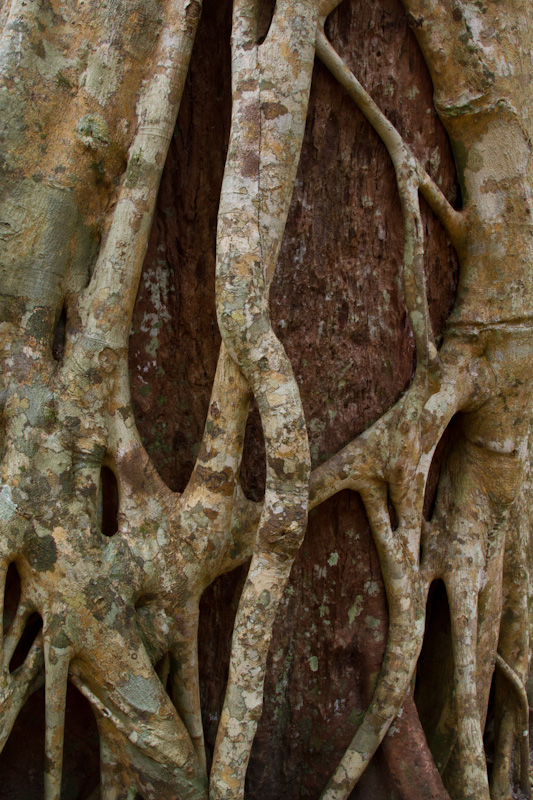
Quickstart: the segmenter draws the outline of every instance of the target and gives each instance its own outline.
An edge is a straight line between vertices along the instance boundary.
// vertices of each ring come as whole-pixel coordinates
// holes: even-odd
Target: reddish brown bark
[[[384,147],[350,100],[321,65],[317,63],[302,159],[280,260],[271,295],[276,331],[287,348],[302,392],[314,467],[340,448],[392,404],[411,378],[413,346],[396,277],[402,254],[402,223],[393,170]],[[158,217],[138,299],[132,341],[132,384],[143,434],[164,478],[176,488],[184,487],[202,432],[219,339],[214,320],[214,249],[216,212],[229,123],[229,43],[221,32],[229,29],[229,8],[207,5],[197,41],[195,61],[163,182]],[[308,532],[291,578],[291,586],[274,635],[264,710],[248,774],[249,797],[317,797],[354,730],[370,690],[369,677],[378,671],[386,639],[386,605],[377,557],[358,497],[345,492],[311,514]],[[389,0],[381,4],[353,3],[341,7],[329,30],[338,50],[447,193],[454,197],[453,166],[447,140],[432,108],[430,79],[399,2]],[[201,659],[203,666],[205,720],[208,746],[213,745],[229,653],[229,636],[241,577],[232,573],[206,592],[203,605]],[[454,256],[438,223],[426,212],[428,296],[435,330],[440,330],[452,302],[456,270]],[[250,496],[261,497],[263,452],[258,414],[250,414],[242,480]],[[357,798],[394,796],[385,761],[381,757],[354,793]],[[151,299],[149,272],[168,269],[171,292],[162,318]],[[390,766],[411,755],[413,773],[429,753],[413,753],[420,741],[403,741],[402,754],[388,744]],[[152,340],[142,321],[153,314],[164,324]],[[154,358],[154,340],[160,343]]]
[[[403,242],[402,221],[393,170],[384,147],[351,101],[320,64],[316,64],[307,129],[293,202],[271,298],[276,331],[288,350],[302,395],[314,467],[338,450],[390,406],[412,377],[414,347],[397,280]],[[163,478],[173,489],[183,490],[192,468],[201,436],[220,343],[214,304],[214,255],[216,216],[230,119],[229,37],[231,3],[227,0],[206,0],[186,92],[162,182],[157,212],[134,315],[130,350],[131,384],[141,434]],[[354,732],[379,668],[386,640],[387,614],[379,563],[358,496],[345,491],[312,512],[305,541],[296,562],[271,647],[265,706],[248,771],[249,799],[317,797]],[[339,52],[447,194],[454,197],[453,165],[446,136],[433,110],[431,81],[399,1],[344,3],[329,24],[329,33]],[[223,694],[231,631],[242,570],[221,579],[205,593],[202,609],[201,658],[207,746],[212,749]],[[431,770],[423,744],[415,722],[405,727],[400,753],[392,736],[355,791],[357,799],[403,797],[401,771]],[[454,255],[441,228],[424,208],[429,301],[435,331],[440,331],[453,299],[456,271]],[[29,738],[31,746],[4,750],[2,766],[11,765],[1,797],[31,798],[39,794],[34,785],[17,783],[22,773],[16,753],[42,753],[37,737],[39,697],[35,697],[12,735],[19,741]],[[80,745],[84,758],[67,760],[65,797],[82,799],[97,781],[97,737],[90,733]],[[243,468],[243,485],[252,498],[262,496],[263,448],[258,414],[251,412]],[[74,699],[74,724],[88,730],[87,708]]]

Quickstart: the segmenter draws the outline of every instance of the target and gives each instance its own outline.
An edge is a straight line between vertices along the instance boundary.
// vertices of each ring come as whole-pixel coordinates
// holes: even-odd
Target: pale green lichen
[[[107,123],[102,116],[95,114],[86,114],[77,122],[77,136],[84,145],[91,150],[95,150],[106,147],[110,142],[110,137]]]

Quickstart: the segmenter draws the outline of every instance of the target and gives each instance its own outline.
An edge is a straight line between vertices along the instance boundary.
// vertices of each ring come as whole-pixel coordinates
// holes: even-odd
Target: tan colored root
[[[23,665],[12,673],[4,672],[2,679],[0,699],[0,713],[2,722],[0,732],[0,750],[2,750],[10,734],[17,717],[26,701],[32,694],[44,685],[44,661],[42,636],[40,633],[32,645]]]
[[[387,596],[389,611],[389,631],[386,650],[373,697],[362,722],[346,752],[321,796],[321,800],[347,800],[353,789],[399,711],[407,693],[422,644],[424,629],[424,610],[421,601],[415,563],[407,545],[397,538],[392,530],[388,513],[386,486],[376,491],[363,493],[363,497],[379,554]]]
[[[156,782],[161,799],[205,800],[207,792],[199,699],[196,633],[199,595],[213,578],[253,555],[236,622],[228,687],[217,742],[211,792],[213,798],[241,798],[250,749],[261,708],[266,658],[276,610],[304,529],[308,501],[309,455],[301,401],[288,359],[271,326],[268,296],[292,191],[305,120],[314,47],[382,136],[395,164],[404,220],[404,290],[416,340],[418,364],[413,386],[383,418],[313,475],[309,503],[314,506],[343,487],[361,491],[379,552],[390,610],[389,640],[376,691],[363,722],[324,796],[346,797],[398,712],[410,682],[422,640],[425,588],[431,577],[445,576],[454,622],[456,713],[459,736],[457,777],[468,797],[487,797],[481,736],[499,616],[502,538],[511,531],[505,512],[522,477],[519,452],[526,435],[523,423],[526,394],[514,397],[515,383],[527,384],[527,336],[505,343],[508,324],[527,333],[522,314],[492,318],[494,302],[500,310],[502,263],[523,286],[530,251],[515,245],[528,225],[518,212],[503,224],[483,218],[490,202],[461,214],[453,210],[394,129],[336,55],[323,34],[323,21],[337,1],[278,0],[266,43],[257,45],[257,2],[237,0],[234,11],[232,135],[219,215],[217,308],[223,343],[201,451],[190,483],[181,498],[168,490],[157,476],[136,431],[129,394],[126,358],[129,323],[165,154],[186,72],[199,11],[198,1],[164,3],[166,22],[141,86],[130,139],[128,163],[117,197],[107,194],[103,241],[90,284],[62,282],[41,342],[29,345],[27,316],[15,336],[14,347],[27,350],[34,362],[4,358],[3,392],[7,448],[18,455],[5,463],[0,508],[12,522],[2,527],[2,576],[9,562],[20,557],[28,588],[3,645],[3,711],[0,744],[4,742],[25,698],[46,677],[47,800],[59,800],[66,682],[70,661],[72,679],[102,717],[102,786],[106,797],[127,800],[137,789],[151,797]],[[481,451],[484,472],[464,479],[483,512],[475,521],[467,515],[468,499],[451,480],[450,522],[441,517],[425,527],[421,510],[433,451],[452,415],[465,408],[475,423],[465,435],[473,452]],[[461,284],[454,322],[437,357],[430,324],[423,266],[423,242],[418,190],[424,195],[461,253]],[[267,491],[263,507],[245,500],[237,483],[250,391],[258,401],[267,449]],[[44,509],[19,508],[23,494],[10,498],[24,480],[25,457],[39,478],[60,450],[60,472],[72,479],[72,491],[55,487],[53,501],[65,516],[50,523]],[[115,471],[120,495],[119,534],[105,544],[94,520],[101,464]],[[485,84],[469,106],[454,105],[453,75],[442,89],[438,68],[434,73],[440,109],[458,129],[469,116],[495,112]],[[419,36],[432,56],[428,21],[445,33],[445,46],[456,39],[458,21],[439,4],[405,0],[409,12],[421,15]],[[45,644],[39,636],[21,668],[10,674],[8,666],[31,608],[45,617]],[[58,368],[49,354],[54,319],[70,291],[65,357]],[[22,554],[22,543],[37,538],[56,547],[55,567],[35,571]],[[510,206],[521,209],[529,186],[504,163],[496,171]],[[171,652],[175,712],[151,664]],[[475,88],[486,52],[465,52],[466,89]],[[46,408],[19,454],[17,432],[28,420],[21,408]],[[8,77],[19,47],[12,29],[3,29]],[[131,674],[153,703],[148,711],[123,679]],[[37,26],[33,10],[11,3],[10,11],[23,16],[29,32]],[[476,318],[459,319],[470,293],[487,326]],[[483,439],[493,420],[505,413],[509,428]],[[467,188],[476,190],[483,154],[475,152],[475,179],[467,176]],[[479,261],[499,265],[496,277],[476,272]],[[483,560],[493,590],[480,591],[480,564]],[[111,611],[131,616],[127,626],[108,624]],[[86,589],[94,604],[80,613],[78,595]],[[422,530],[427,531],[423,567],[418,564]],[[485,416],[475,417],[489,394],[494,402]],[[389,495],[399,526],[393,531],[388,514]],[[465,560],[479,561],[458,579]],[[463,545],[461,524],[473,522]],[[450,64],[450,52],[439,45],[438,54]],[[36,518],[23,532],[23,513]],[[508,752],[510,737],[504,730],[502,752]],[[511,4],[508,13],[517,20],[519,4]],[[484,196],[493,192],[492,173]],[[509,95],[507,82],[496,97]],[[24,277],[21,297],[32,281]],[[137,605],[138,627],[130,621]]]
[[[65,717],[68,673],[71,654],[68,647],[64,649],[53,646],[50,642],[46,631],[44,637],[45,673],[45,757],[44,796],[45,800],[60,800],[61,794]]]
[[[198,632],[199,610],[197,606],[193,607],[189,606],[186,610],[186,615],[188,626],[185,630],[180,632],[180,639],[175,641],[170,652],[170,666],[173,703],[188,732],[196,752],[200,764],[207,773],[207,767],[201,709],[198,661]]]
[[[496,666],[513,692],[518,711],[518,716],[510,706],[510,699],[507,692],[503,691],[503,699],[496,705],[503,710],[498,723],[497,744],[493,769],[493,778],[491,782],[491,798],[495,799],[510,791],[509,778],[514,747],[518,739],[520,766],[520,787],[527,797],[531,798],[531,789],[529,759],[529,706],[526,689],[522,681],[516,673],[505,661],[499,653],[496,653]],[[517,726],[517,715],[519,721]]]
[[[414,333],[418,365],[426,366],[435,360],[437,355],[429,314],[423,259],[424,255],[423,230],[419,204],[418,191],[422,183],[431,189],[427,196],[439,198],[434,208],[440,213],[445,210],[443,221],[454,233],[461,224],[459,214],[452,209],[427,174],[416,161],[396,130],[381,112],[335,51],[322,30],[317,37],[317,54],[349,94],[380,136],[387,148],[395,169],[404,223],[404,252],[402,277],[405,299]]]
[[[27,622],[32,613],[33,609],[21,601],[17,609],[15,617],[8,631],[4,638],[3,647],[3,662],[4,670],[8,671],[11,660],[25,628]]]
[[[511,453],[501,452],[491,435],[490,425],[485,421],[491,419],[490,402],[462,417],[459,431],[465,435],[453,446],[441,475],[435,513],[436,526],[443,534],[440,544],[441,555],[434,560],[441,565],[434,576],[443,578],[447,587],[452,625],[452,640],[454,655],[454,681],[456,750],[446,769],[446,782],[452,792],[461,792],[465,798],[489,797],[489,792],[482,737],[485,720],[501,615],[503,555],[506,537],[512,542],[516,534],[510,519],[509,508],[516,495],[523,472],[523,463],[519,448]],[[506,442],[505,415],[501,420],[497,435]],[[488,482],[493,474],[499,474],[499,482],[495,484]],[[442,765],[447,759],[441,751],[436,758]],[[449,727],[449,722],[441,721],[441,727]]]
[[[115,394],[117,365],[127,346],[129,324],[155,203],[157,188],[168,143],[172,134],[190,56],[200,5],[196,1],[183,3],[179,1],[164,8],[167,23],[155,54],[155,71],[144,84],[137,107],[137,133],[130,150],[129,161],[112,219],[91,283],[79,302],[77,311],[83,322],[81,337],[76,330],[68,330],[66,351],[57,379],[67,398],[63,412],[96,424],[91,433],[105,447],[106,435],[102,407]],[[94,645],[95,634],[87,629],[74,646],[68,645],[68,656],[45,639],[46,713],[46,750],[48,770],[45,780],[45,793],[47,800],[60,797],[64,706],[69,659],[80,650],[88,654]],[[97,482],[98,464],[82,442],[75,457],[80,463],[75,472],[75,488],[89,496]],[[100,394],[100,408],[94,408],[94,390],[84,391],[86,374],[94,368],[105,375]],[[12,653],[25,620],[24,600],[8,636],[6,658]],[[166,726],[158,722],[153,729],[154,736],[146,737],[156,756],[160,747],[164,753],[173,736],[157,736],[157,729]],[[173,773],[180,762],[179,748],[168,757],[169,773]],[[194,770],[188,770],[189,787],[183,795],[196,793]],[[122,727],[127,735],[136,736],[134,727],[129,729],[122,718]],[[96,660],[102,657],[109,648],[105,646],[93,653]],[[153,672],[146,679],[154,687],[159,684]],[[9,719],[4,716],[2,735],[7,735]],[[76,595],[81,588],[74,577],[72,590]],[[64,579],[60,590],[68,595],[69,590]],[[113,632],[106,632],[112,649]],[[176,787],[176,777],[171,778],[173,793]],[[17,671],[10,680],[15,683],[19,676]],[[126,403],[129,404],[129,393],[125,388]],[[83,564],[84,554],[79,552],[79,561]],[[124,675],[128,674],[127,664],[123,664]],[[18,705],[12,700],[9,711]],[[103,705],[102,714],[109,710]],[[88,450],[94,450],[95,441]]]
[[[304,533],[307,510],[310,461],[304,417],[298,390],[286,352],[272,330],[268,306],[268,289],[273,275],[289,205],[304,129],[314,53],[314,37],[318,8],[311,3],[278,1],[266,41],[260,47],[255,43],[256,9],[245,1],[234,5],[232,82],[233,86],[232,126],[219,210],[217,244],[217,315],[223,340],[253,391],[260,412],[265,440],[267,467],[265,498],[250,569],[239,603],[233,638],[228,684],[216,741],[211,778],[211,794],[216,798],[242,798],[244,791],[244,779],[250,751],[261,709],[267,653],[276,611],[296,552]],[[271,106],[284,109],[291,119],[290,128],[279,127],[275,118],[264,111]],[[259,137],[258,171],[249,169],[250,145]],[[240,191],[237,206],[235,191]]]
[[[104,666],[91,665],[81,659],[74,660],[71,670],[71,680],[96,710],[107,720],[118,739],[118,749],[126,747],[128,770],[141,785],[156,780],[161,797],[169,800],[177,794],[189,800],[198,800],[205,797],[206,777],[197,760],[189,735],[171,703],[165,689],[157,679],[141,643],[131,630],[129,640],[130,653],[129,664],[109,662]],[[128,674],[134,686],[146,687],[144,696],[137,691],[128,689]],[[116,759],[117,747],[110,747]],[[93,637],[97,637],[98,633],[93,631]],[[145,697],[149,700],[147,708]],[[122,764],[119,757],[117,763]]]
[[[452,586],[447,584],[452,624],[452,635],[455,677],[454,685],[458,727],[456,743],[458,751],[464,797],[470,800],[489,800],[490,795],[489,791],[476,687],[477,673],[476,645],[477,625],[477,594],[468,574],[460,573]]]
[[[117,735],[117,731],[112,722],[105,717],[100,717],[97,721],[100,740],[100,785],[95,790],[88,800],[134,800],[138,795],[138,787],[128,766],[128,760],[121,742]]]
[[[160,37],[155,59],[156,69],[143,86],[137,104],[137,132],[130,149],[127,168],[125,172],[109,230],[106,234],[90,284],[80,299],[79,305],[83,322],[83,351],[92,347],[88,342],[93,341],[100,350],[106,346],[115,349],[127,347],[131,317],[153,217],[163,162],[174,130],[201,8],[201,0],[172,0],[167,9],[167,17],[164,35]]]

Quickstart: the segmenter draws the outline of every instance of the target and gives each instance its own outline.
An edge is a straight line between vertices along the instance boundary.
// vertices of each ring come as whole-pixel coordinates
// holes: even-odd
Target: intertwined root
[[[115,94],[135,82],[135,108],[117,152],[100,214],[102,243],[94,264],[92,250],[73,279],[69,272],[86,224],[81,218],[88,159],[75,177],[76,192],[27,180],[21,192],[29,212],[20,239],[29,250],[15,266],[7,294],[11,340],[1,346],[4,456],[2,460],[0,597],[10,563],[16,563],[22,579],[21,601],[1,643],[0,743],[2,747],[26,698],[44,682],[46,691],[45,800],[60,799],[67,679],[71,679],[96,710],[101,738],[102,792],[112,800],[132,798],[139,789],[146,798],[206,800],[208,789],[199,696],[197,642],[198,606],[202,591],[218,575],[252,557],[235,624],[229,678],[211,773],[211,798],[237,800],[243,796],[246,768],[261,708],[267,654],[275,615],[305,528],[307,510],[344,487],[358,491],[363,498],[380,559],[389,607],[389,638],[374,695],[362,723],[323,795],[328,800],[347,798],[404,702],[422,645],[427,587],[436,578],[445,581],[451,614],[454,675],[440,729],[455,728],[438,755],[450,792],[467,800],[487,800],[489,792],[482,737],[493,667],[496,661],[496,752],[492,778],[492,800],[507,799],[513,751],[519,741],[521,786],[529,792],[526,682],[529,664],[528,531],[516,524],[517,500],[525,477],[531,398],[528,289],[522,290],[531,256],[524,160],[525,124],[510,101],[504,110],[517,157],[516,175],[507,158],[479,189],[486,151],[496,160],[502,136],[500,117],[481,146],[466,124],[464,137],[474,151],[469,193],[482,196],[473,210],[455,211],[325,38],[323,24],[338,0],[277,0],[267,37],[259,43],[260,3],[235,0],[233,23],[233,116],[217,234],[217,313],[223,341],[202,447],[191,479],[181,498],[168,490],[157,476],[135,429],[127,375],[128,333],[160,176],[184,83],[200,8],[199,0],[168,0],[163,6],[147,69],[125,79],[117,68]],[[411,388],[385,416],[311,476],[305,419],[291,364],[271,325],[268,297],[288,211],[305,123],[315,50],[381,135],[394,163],[403,215],[405,241],[401,277],[417,350],[417,371]],[[459,302],[439,353],[431,329],[425,286],[423,232],[418,193],[423,194],[458,250],[462,270]],[[245,501],[238,480],[248,405],[253,394],[259,407],[266,444],[267,486],[262,507]],[[32,5],[12,3],[2,35],[0,67],[9,90],[24,46],[31,52],[42,21]],[[73,61],[70,87],[76,111],[93,109],[76,121],[76,147],[100,154],[111,142],[104,103],[95,113]],[[482,110],[488,119],[509,87],[505,82],[493,96],[484,81],[516,72],[486,68],[472,107],[443,102],[460,141],[462,119]],[[118,532],[108,542],[98,527],[98,486],[103,465],[115,473],[119,495]],[[453,415],[459,415],[440,480],[432,521],[422,519],[426,485],[434,450]],[[431,15],[453,43],[465,15],[444,13],[444,4],[405,0],[424,40]],[[74,233],[41,271],[41,246],[51,234],[45,224],[32,251],[39,214]],[[11,671],[12,658],[32,613],[41,615],[43,626],[20,667]],[[513,213],[505,226],[484,214],[497,179]],[[516,287],[504,313],[500,308],[502,263],[513,273]],[[484,44],[464,71],[474,88],[483,59],[493,58]],[[64,350],[52,357],[55,323],[66,307]],[[68,53],[78,51],[74,19],[59,22]],[[58,141],[72,141],[69,115],[54,131]],[[39,284],[47,273],[52,286],[41,299]],[[510,18],[516,21],[520,3],[510,3]],[[468,317],[477,299],[479,319]],[[438,59],[450,57],[438,44]],[[398,524],[391,524],[389,501]],[[165,690],[170,678],[173,703]]]
[[[515,780],[518,774],[521,791],[529,798],[531,791],[529,760],[529,704],[526,688],[529,671],[530,649],[530,623],[529,619],[530,571],[528,554],[530,550],[529,513],[529,502],[525,502],[529,492],[529,486],[527,482],[517,502],[510,509],[509,529],[514,533],[506,538],[503,573],[503,598],[502,619],[496,659],[495,708],[495,751],[491,782],[491,797],[495,800],[503,800],[509,795],[510,775],[513,771],[513,759]]]

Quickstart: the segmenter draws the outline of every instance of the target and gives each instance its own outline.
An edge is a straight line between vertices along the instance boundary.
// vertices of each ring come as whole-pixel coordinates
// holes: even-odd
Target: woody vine
[[[369,708],[322,795],[323,800],[347,799],[401,708],[411,685],[423,639],[428,588],[438,578],[446,585],[452,626],[453,677],[432,754],[452,798],[505,800],[511,796],[514,760],[522,791],[529,796],[528,685],[529,656],[527,495],[532,317],[530,11],[526,0],[487,3],[409,0],[403,2],[432,76],[436,108],[452,142],[462,194],[462,210],[455,210],[328,41],[323,25],[339,0],[279,0],[266,20],[262,2],[234,0],[232,29],[232,123],[218,215],[216,301],[222,344],[200,453],[185,492],[174,494],[160,479],[137,433],[130,397],[127,358],[130,323],[165,157],[177,115],[201,8],[200,0],[167,0],[162,3],[44,4],[14,0],[0,5],[1,132],[4,156],[0,246],[2,454],[0,505],[0,574],[4,584],[13,563],[21,579],[20,601],[1,638],[0,742],[4,745],[26,698],[45,683],[45,800],[60,800],[66,690],[69,679],[86,697],[95,711],[101,742],[101,798],[243,798],[247,764],[262,707],[266,660],[277,609],[305,531],[308,510],[345,488],[360,492],[380,558],[389,609],[388,645]],[[382,137],[394,165],[404,222],[402,286],[416,346],[416,371],[411,386],[386,414],[330,460],[311,472],[305,419],[292,367],[270,321],[269,296],[296,175],[316,54]],[[200,709],[197,636],[200,597],[209,583],[251,558],[233,632],[229,677],[209,776]],[[421,193],[456,248],[460,266],[458,295],[439,347],[431,328],[425,283]],[[263,503],[248,501],[238,483],[246,422],[252,396],[259,407],[266,448],[266,488]],[[118,532],[109,539],[101,532],[98,501],[102,467],[113,471],[119,492]],[[458,432],[445,456],[431,519],[422,513],[433,453],[453,417]],[[497,732],[490,788],[482,736],[495,667]],[[21,666],[11,669],[13,655],[34,613],[43,624]],[[64,348],[58,358],[52,348],[62,312],[65,318]]]

